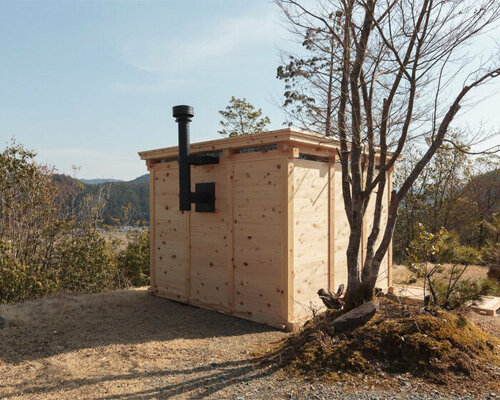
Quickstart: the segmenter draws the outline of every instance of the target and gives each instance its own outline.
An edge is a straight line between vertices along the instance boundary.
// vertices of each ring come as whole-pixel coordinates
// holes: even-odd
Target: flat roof
[[[296,128],[287,128],[285,129],[275,130],[261,133],[237,136],[207,141],[192,143],[190,147],[192,154],[223,151],[229,149],[238,149],[262,146],[283,142],[287,142],[297,146],[301,146],[315,147],[322,150],[335,150],[339,148],[339,141],[330,137],[310,132],[299,130]],[[138,152],[139,156],[144,160],[160,159],[177,157],[178,153],[178,146],[169,147]]]
[[[334,138],[294,128],[286,128],[284,129],[276,130],[253,134],[243,135],[193,143],[190,146],[190,153],[194,154],[216,152],[227,150],[235,150],[247,148],[264,146],[281,143],[288,143],[292,146],[298,147],[302,149],[307,148],[326,153],[333,152],[340,148],[340,141]],[[141,159],[147,161],[152,160],[173,159],[178,157],[178,146],[168,147],[138,152]],[[392,156],[393,152],[387,150],[387,157]],[[376,147],[377,153],[379,149]],[[400,160],[401,154],[398,158]]]

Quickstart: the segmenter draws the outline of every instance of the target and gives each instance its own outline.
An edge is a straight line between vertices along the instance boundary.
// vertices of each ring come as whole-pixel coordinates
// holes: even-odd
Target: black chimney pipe
[[[192,158],[190,154],[190,136],[189,125],[194,114],[194,107],[186,105],[173,106],[173,114],[178,124],[178,139],[179,143],[178,148],[179,182],[179,211],[191,211],[191,203],[196,203],[196,212],[215,212],[215,182],[201,183],[195,184],[195,192],[191,192],[191,179],[190,168],[191,164],[200,165],[218,163],[220,158],[211,156],[204,156]]]
[[[194,115],[194,109],[192,106],[184,105],[173,106],[173,116],[178,124],[178,147],[179,153],[178,157],[179,173],[179,207],[180,211],[191,211],[191,189],[190,160],[190,125],[191,119]]]

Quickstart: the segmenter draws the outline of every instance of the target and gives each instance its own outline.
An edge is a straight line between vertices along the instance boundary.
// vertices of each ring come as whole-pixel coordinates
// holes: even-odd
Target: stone
[[[370,301],[363,304],[349,311],[333,321],[333,326],[336,331],[341,332],[351,330],[365,323],[371,319],[377,310],[377,306],[374,302]]]
[[[5,328],[7,324],[5,319],[3,319],[0,315],[0,329],[1,329]]]

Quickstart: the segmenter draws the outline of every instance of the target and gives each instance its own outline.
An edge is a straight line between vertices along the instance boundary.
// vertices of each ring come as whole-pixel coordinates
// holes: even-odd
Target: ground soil
[[[468,279],[475,280],[487,278],[488,268],[489,267],[477,265],[469,265],[466,270],[461,279]],[[414,275],[406,266],[402,265],[393,265],[393,279],[395,284],[402,284],[407,283],[408,279],[414,277]],[[442,276],[446,274],[452,266],[452,264],[443,264],[443,273],[436,274],[436,277]],[[432,267],[430,263],[429,268]]]
[[[354,385],[347,382],[327,384],[288,377],[281,371],[252,362],[253,352],[260,352],[288,334],[258,324],[151,296],[145,288],[92,295],[52,297],[16,305],[0,306],[0,315],[7,320],[8,326],[0,331],[0,399],[102,399],[131,400],[160,399],[355,399],[390,399],[480,398],[472,391],[451,387],[432,386],[405,376],[386,377],[380,386],[365,383],[362,375]],[[476,316],[478,325],[489,319],[485,326],[493,333],[498,334],[498,324],[489,324],[494,318]],[[480,395],[485,398],[493,398],[497,392]],[[397,384],[382,385],[386,380]]]

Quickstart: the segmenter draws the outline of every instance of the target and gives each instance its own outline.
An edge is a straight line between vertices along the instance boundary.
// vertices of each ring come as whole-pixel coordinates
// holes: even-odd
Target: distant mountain
[[[113,178],[108,179],[104,178],[99,178],[97,179],[79,179],[79,181],[83,183],[88,185],[92,185],[104,183],[113,182],[122,182],[122,180],[116,179],[111,179]]]
[[[149,173],[148,173],[129,181],[125,181],[120,179],[107,178],[85,179],[77,179],[81,182],[87,185],[95,185],[104,183],[117,182],[135,183],[142,182],[149,182]]]
[[[149,183],[149,173],[148,173],[133,179],[135,180],[127,181],[130,183],[147,182]]]
[[[127,224],[144,223],[149,223],[149,181],[142,181],[134,180],[127,182],[109,182],[91,185],[86,185],[86,192],[90,194],[96,194],[100,192],[104,193],[108,199],[103,211],[103,219],[104,224],[113,225],[118,225],[122,224],[124,215],[123,208],[130,204],[129,219],[131,220],[126,222]]]
[[[125,223],[130,224],[149,224],[149,173],[130,181],[122,181],[115,179],[82,179],[78,180],[66,175],[55,174],[52,179],[61,193],[72,194],[76,200],[75,206],[82,202],[86,195],[96,195],[101,193],[108,199],[103,210],[103,223],[109,225],[119,225],[124,223],[124,208],[130,205],[129,218]]]

